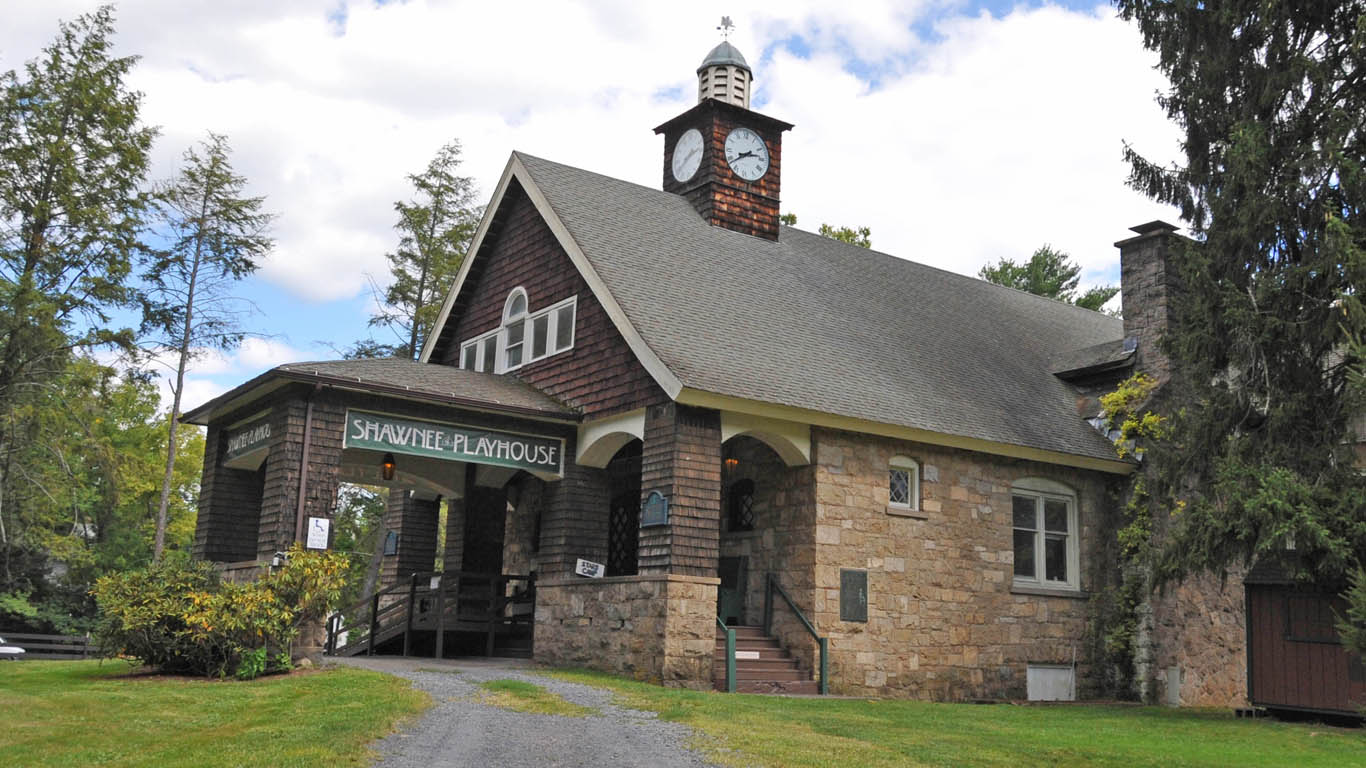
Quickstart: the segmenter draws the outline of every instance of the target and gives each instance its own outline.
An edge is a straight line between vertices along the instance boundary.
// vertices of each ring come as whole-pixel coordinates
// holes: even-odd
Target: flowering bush
[[[154,565],[146,570],[106,576],[97,582],[94,592],[102,616],[96,635],[105,654],[130,656],[168,672],[251,678],[267,672],[286,670],[290,665],[290,647],[301,626],[319,620],[339,602],[347,567],[346,558],[335,553],[307,551],[294,546],[285,565],[256,581],[245,583],[221,583],[211,565],[203,563]]]

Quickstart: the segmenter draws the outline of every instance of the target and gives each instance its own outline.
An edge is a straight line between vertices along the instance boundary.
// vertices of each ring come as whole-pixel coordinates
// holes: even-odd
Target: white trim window
[[[461,346],[459,368],[489,373],[503,373],[517,369],[529,363],[572,349],[574,343],[577,300],[574,296],[532,313],[524,288],[518,287],[510,292],[505,302],[501,323],[498,328],[464,341]]]
[[[1028,478],[1015,482],[1011,490],[1014,563],[1014,585],[1079,590],[1079,533],[1076,495],[1070,488],[1054,481],[1037,478]]]
[[[889,461],[889,499],[888,506],[894,511],[920,511],[920,471],[918,462],[910,458],[897,455]]]

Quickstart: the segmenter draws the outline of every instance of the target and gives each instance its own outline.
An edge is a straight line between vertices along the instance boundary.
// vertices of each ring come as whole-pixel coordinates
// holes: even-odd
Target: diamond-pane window
[[[901,456],[896,456],[891,459],[888,476],[889,506],[901,510],[918,511],[920,507],[919,466],[914,460]]]
[[[889,471],[890,481],[889,496],[891,505],[909,505],[909,476],[907,470],[894,468]]]
[[[754,482],[749,479],[741,479],[733,484],[729,490],[728,507],[728,531],[752,531],[755,525],[754,502]]]

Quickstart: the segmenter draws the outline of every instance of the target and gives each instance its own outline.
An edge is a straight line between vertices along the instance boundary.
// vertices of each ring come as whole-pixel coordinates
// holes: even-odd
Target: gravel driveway
[[[402,732],[386,737],[374,745],[381,757],[373,764],[380,768],[420,768],[452,766],[506,767],[579,766],[598,768],[633,766],[660,768],[711,766],[701,755],[685,746],[693,733],[684,725],[657,720],[654,713],[624,708],[611,703],[611,692],[561,681],[539,673],[528,662],[496,659],[443,660],[387,657],[355,657],[328,661],[390,673],[408,679],[433,697],[434,706]],[[480,703],[477,696],[479,682],[511,678],[531,682],[574,703],[597,710],[599,714],[576,717],[522,713]]]

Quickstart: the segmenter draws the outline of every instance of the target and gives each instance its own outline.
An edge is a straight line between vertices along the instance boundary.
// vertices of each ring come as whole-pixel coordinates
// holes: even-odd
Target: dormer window
[[[460,368],[490,373],[503,373],[568,350],[573,347],[576,312],[576,297],[571,297],[545,308],[532,312],[526,291],[520,287],[512,290],[505,301],[501,322],[498,328],[464,341],[461,346]]]

